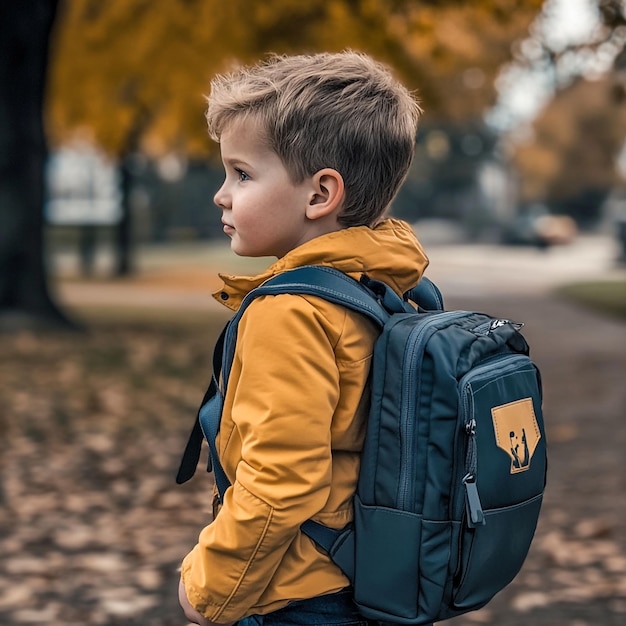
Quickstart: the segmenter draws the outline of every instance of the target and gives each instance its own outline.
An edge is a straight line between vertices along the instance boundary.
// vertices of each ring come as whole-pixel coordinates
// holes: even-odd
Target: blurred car
[[[510,245],[530,245],[545,248],[557,245],[566,245],[572,243],[578,235],[578,228],[575,221],[569,216],[563,215],[555,215],[548,213],[545,209],[535,206],[526,210],[502,229],[502,243]]]

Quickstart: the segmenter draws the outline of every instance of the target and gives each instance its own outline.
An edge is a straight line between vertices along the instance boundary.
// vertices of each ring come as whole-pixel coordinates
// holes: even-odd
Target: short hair
[[[414,155],[417,126],[421,110],[417,100],[410,91],[395,79],[389,68],[361,52],[346,52],[288,56],[274,55],[254,65],[240,68],[231,73],[219,75],[212,80],[206,117],[210,136],[218,142],[224,129],[235,120],[250,117],[259,123],[271,149],[280,157],[293,181],[297,183],[326,167],[336,169],[344,178],[345,200],[337,221],[343,226],[375,225],[384,215],[406,176]]]

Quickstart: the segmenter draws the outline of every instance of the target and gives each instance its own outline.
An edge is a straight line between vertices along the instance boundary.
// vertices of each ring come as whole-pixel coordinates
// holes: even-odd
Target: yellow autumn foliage
[[[246,0],[62,0],[52,50],[47,107],[47,127],[50,141],[56,145],[82,132],[114,156],[138,149],[157,154],[173,150],[200,154],[210,150],[202,113],[211,76],[237,62],[249,62],[270,53],[291,53],[361,49],[392,65],[408,86],[418,90],[430,119],[445,118],[460,121],[477,117],[494,98],[493,80],[500,65],[511,58],[511,44],[523,34],[541,6],[542,0],[429,0],[266,0],[257,3]]]
[[[626,139],[626,108],[623,97],[619,97],[615,89],[614,77],[609,76],[600,80],[578,80],[557,94],[538,116],[534,123],[532,140],[517,147],[513,157],[514,163],[520,175],[522,197],[528,201],[548,197],[561,198],[575,195],[591,188],[600,189],[610,189],[620,182],[616,168],[617,159]]]

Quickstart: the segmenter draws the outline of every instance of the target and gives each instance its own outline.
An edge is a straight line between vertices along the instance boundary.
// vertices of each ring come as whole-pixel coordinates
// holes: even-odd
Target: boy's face
[[[269,148],[252,120],[236,121],[223,131],[220,140],[221,154],[225,172],[225,181],[214,197],[214,201],[222,211],[222,220],[224,231],[231,239],[231,249],[237,254],[243,256],[275,256],[279,258],[310,238],[310,225],[306,218],[306,208],[311,196],[311,188],[308,180],[294,184],[280,158]]]

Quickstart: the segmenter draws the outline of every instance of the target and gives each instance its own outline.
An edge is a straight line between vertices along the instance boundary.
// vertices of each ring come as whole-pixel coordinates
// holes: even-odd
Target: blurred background
[[[212,344],[227,315],[209,294],[220,285],[216,272],[255,273],[272,261],[231,256],[212,197],[222,179],[218,149],[207,137],[203,113],[211,76],[239,64],[269,54],[360,49],[391,65],[400,79],[417,92],[424,108],[414,164],[391,212],[413,224],[432,261],[427,274],[442,287],[448,307],[475,308],[526,322],[525,332],[544,375],[546,415],[551,461],[544,511],[528,561],[515,583],[480,612],[452,620],[457,624],[620,625],[626,622],[626,473],[624,469],[626,393],[626,0],[228,0],[32,0],[0,3],[0,624],[184,624],[175,596],[178,564],[209,518],[211,477],[201,475],[182,488],[173,484],[178,460],[209,376]]]

